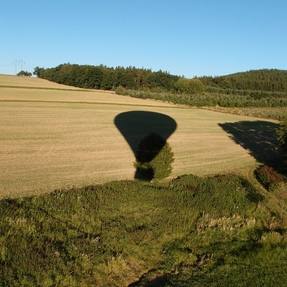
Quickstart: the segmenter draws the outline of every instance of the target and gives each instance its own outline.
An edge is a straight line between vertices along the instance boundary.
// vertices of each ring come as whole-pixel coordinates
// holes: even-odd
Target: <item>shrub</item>
[[[232,214],[239,214],[244,215],[255,208],[258,202],[259,202],[263,199],[262,195],[258,193],[250,183],[241,177],[233,175],[223,175],[203,178],[192,175],[185,175],[172,180],[169,187],[177,192],[185,194],[184,198],[187,200],[190,207],[213,216],[213,217],[220,216],[229,216]]]
[[[264,166],[261,166],[255,170],[255,175],[257,179],[267,190],[271,191],[279,184],[284,181],[284,177],[275,171],[272,167],[266,165],[262,165]]]
[[[205,88],[202,82],[198,79],[192,79],[180,78],[180,80],[179,78],[175,84],[175,88],[178,89],[176,90],[182,93],[188,93],[192,94],[201,93],[205,90]]]
[[[31,77],[32,75],[33,74],[27,71],[22,71],[24,70],[20,71],[21,72],[17,73],[17,76],[24,76]]]
[[[172,170],[172,166],[171,165],[173,161],[173,153],[169,145],[160,135],[152,133],[143,139],[139,145],[138,150],[136,156],[137,161],[134,166],[137,168],[135,178],[145,180],[150,180],[155,179],[159,180],[169,176]]]
[[[151,161],[151,165],[154,170],[154,178],[159,180],[167,177],[171,174],[172,168],[172,164],[174,160],[173,153],[169,144],[166,142],[164,146],[156,157]]]

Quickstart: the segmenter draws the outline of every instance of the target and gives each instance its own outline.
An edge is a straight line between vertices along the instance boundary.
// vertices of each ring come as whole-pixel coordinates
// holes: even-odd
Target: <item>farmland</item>
[[[0,287],[287,287],[287,56],[286,18],[287,1],[31,1],[2,1],[0,61]]]
[[[230,172],[237,172],[254,167],[257,162],[248,150],[235,143],[231,135],[220,126],[225,123],[250,122],[258,120],[254,118],[174,105],[157,101],[132,98],[105,91],[73,90],[69,87],[34,78],[29,79],[9,76],[0,76],[0,144],[1,148],[0,159],[0,183],[1,197],[13,197],[43,193],[59,188],[107,182],[112,180],[133,179],[134,175],[134,156],[129,146],[114,124],[114,119],[118,114],[129,111],[151,111],[168,115],[176,121],[177,129],[168,139],[175,156],[171,177],[190,173],[198,175],[206,175]]]
[[[277,173],[275,163],[280,157],[275,132],[279,124],[275,121],[228,113],[224,110],[216,111],[177,105],[149,99],[141,99],[118,95],[110,91],[87,90],[55,84],[42,79],[0,76],[0,192],[0,286],[43,286],[47,287],[108,286],[253,286],[286,286],[287,237],[286,231],[287,219],[286,182],[284,176]],[[168,166],[160,175],[170,174],[163,180],[141,181],[137,175],[140,158],[137,148],[143,144],[143,139],[153,139],[160,135],[160,153],[166,151],[157,163],[171,163],[171,174]],[[146,167],[144,161],[139,165]],[[257,168],[260,163],[266,164]]]

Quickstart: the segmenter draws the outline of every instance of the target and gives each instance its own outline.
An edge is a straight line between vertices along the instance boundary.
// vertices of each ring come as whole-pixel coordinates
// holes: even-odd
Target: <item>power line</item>
[[[16,75],[16,74],[22,70],[27,70],[28,66],[26,62],[22,59],[18,58],[9,63],[0,63],[0,68],[5,69],[7,72],[8,70],[10,71]]]

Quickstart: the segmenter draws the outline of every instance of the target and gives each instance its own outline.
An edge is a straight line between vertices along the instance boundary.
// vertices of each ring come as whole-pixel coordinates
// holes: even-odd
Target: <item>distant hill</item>
[[[254,70],[232,74],[224,76],[212,77],[205,77],[199,78],[205,85],[225,89],[248,90],[255,90],[275,92],[287,92],[287,70],[269,69],[263,69],[261,70]]]

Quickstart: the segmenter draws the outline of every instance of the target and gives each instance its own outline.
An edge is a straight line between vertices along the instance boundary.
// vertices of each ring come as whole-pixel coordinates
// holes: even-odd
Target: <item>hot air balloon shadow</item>
[[[117,115],[114,120],[114,123],[129,145],[135,156],[136,161],[139,163],[147,164],[153,160],[159,153],[166,144],[167,139],[173,134],[177,127],[177,124],[175,120],[169,116],[161,113],[145,111],[129,111]],[[152,167],[142,168],[137,165],[134,178],[137,179],[151,181],[154,177],[154,171]]]

